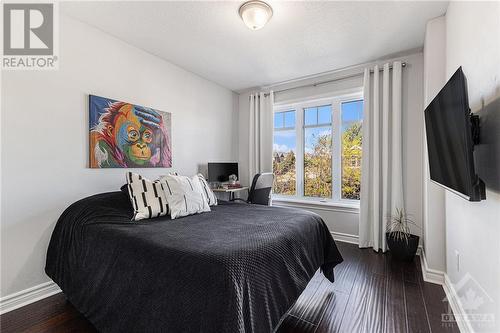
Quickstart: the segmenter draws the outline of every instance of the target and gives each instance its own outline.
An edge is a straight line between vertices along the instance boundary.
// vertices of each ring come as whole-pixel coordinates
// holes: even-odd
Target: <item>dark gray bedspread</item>
[[[214,211],[173,220],[164,217],[130,223],[132,212],[128,197],[121,192],[100,194],[80,200],[69,207],[59,219],[52,235],[47,255],[46,272],[61,288],[71,303],[91,321],[99,331],[110,332],[271,332],[281,317],[296,300],[318,268],[333,282],[333,269],[342,259],[328,229],[319,216],[303,210],[230,203],[212,207]]]

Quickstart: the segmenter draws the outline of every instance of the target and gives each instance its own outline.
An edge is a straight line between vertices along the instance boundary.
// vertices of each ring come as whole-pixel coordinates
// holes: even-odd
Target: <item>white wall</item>
[[[207,161],[236,160],[237,140],[231,133],[238,116],[234,111],[238,98],[230,91],[66,16],[62,15],[60,23],[60,65],[58,71],[20,71],[4,72],[2,77],[1,170],[1,196],[2,202],[1,223],[1,297],[49,281],[44,272],[45,256],[49,238],[58,217],[69,204],[83,197],[100,192],[118,190],[125,181],[125,169],[88,169],[88,94],[94,94],[152,107],[172,113],[173,169],[185,174],[195,174]],[[138,171],[152,178],[170,169],[142,169]]]
[[[446,262],[445,221],[445,192],[443,188],[430,181],[425,135],[423,137],[423,161],[424,181],[423,186],[424,201],[423,245],[428,267],[431,269],[443,272],[446,270]],[[424,108],[428,105],[445,84],[446,60],[446,21],[444,16],[431,20],[427,23],[424,46]],[[421,116],[424,117],[423,111]]]
[[[452,282],[456,283],[469,274],[475,279],[491,298],[492,302],[485,296],[481,312],[494,313],[496,318],[496,328],[484,328],[474,325],[477,331],[485,331],[496,332],[500,331],[500,2],[450,2],[446,17],[446,76],[447,80],[461,65],[467,78],[470,109],[481,116],[481,144],[475,148],[476,171],[486,184],[486,200],[474,203],[466,201],[447,191],[446,196],[446,239],[447,273]],[[455,250],[460,253],[460,267],[458,271]]]
[[[407,62],[407,66],[403,71],[403,145],[404,149],[403,158],[404,195],[405,195],[408,213],[412,214],[415,221],[421,228],[423,215],[423,144],[422,140],[423,134],[423,55],[421,52],[377,62],[380,64],[389,61],[401,60]],[[361,74],[358,77],[318,86],[291,90],[286,92],[275,94],[275,102],[284,103],[302,98],[313,97],[327,93],[332,93],[354,87],[361,87],[364,82]],[[350,210],[347,213],[344,209],[328,211],[324,208],[320,209],[307,208],[322,216],[332,232],[347,234],[358,236],[359,224],[359,214]],[[239,103],[239,156],[240,172],[247,180],[249,171],[242,168],[248,164],[248,93],[241,93]],[[361,73],[365,66],[356,66],[349,69],[329,74],[272,86],[272,90],[277,90],[300,86],[308,83],[325,81],[338,77],[344,77],[354,73]],[[421,229],[416,227],[412,232],[421,236]],[[365,65],[372,67],[375,63]]]
[[[403,136],[403,181],[406,210],[411,216],[418,226],[418,228],[412,228],[412,233],[422,236],[423,209],[423,164],[422,160],[423,146],[422,138],[424,129],[424,124],[422,116],[423,108],[423,54],[419,53],[411,56],[404,57],[409,65],[403,71],[403,126],[402,130]]]

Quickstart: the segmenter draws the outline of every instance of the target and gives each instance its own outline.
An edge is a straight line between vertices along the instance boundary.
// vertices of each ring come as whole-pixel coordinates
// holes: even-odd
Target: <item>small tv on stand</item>
[[[232,162],[225,162],[223,163],[208,163],[208,181],[211,183],[224,183],[229,181],[229,176],[233,174],[238,177],[238,163]]]

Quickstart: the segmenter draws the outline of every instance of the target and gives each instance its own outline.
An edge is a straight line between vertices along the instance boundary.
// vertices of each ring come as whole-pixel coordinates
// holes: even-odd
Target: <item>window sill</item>
[[[272,206],[295,207],[308,209],[316,209],[321,210],[342,212],[359,214],[360,206],[359,208],[359,203],[339,202],[324,201],[314,200],[310,200],[297,198],[273,197],[272,200]]]

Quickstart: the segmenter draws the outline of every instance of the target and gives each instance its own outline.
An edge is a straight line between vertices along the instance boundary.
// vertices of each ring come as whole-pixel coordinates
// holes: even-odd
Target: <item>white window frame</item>
[[[342,138],[341,127],[341,103],[363,100],[363,93],[361,88],[340,92],[332,96],[315,98],[283,103],[275,103],[273,110],[273,115],[278,112],[295,111],[296,151],[295,171],[296,171],[296,195],[288,195],[272,194],[274,200],[283,201],[311,203],[315,202],[335,206],[359,207],[359,200],[345,199],[341,199],[341,174],[342,170],[341,151],[341,142]],[[327,105],[332,105],[332,168],[332,198],[308,197],[304,197],[304,154],[305,150],[304,143],[304,108],[324,106]],[[294,128],[288,128],[285,130],[290,130]],[[283,129],[277,129],[278,132]],[[315,125],[306,127],[314,127]]]

